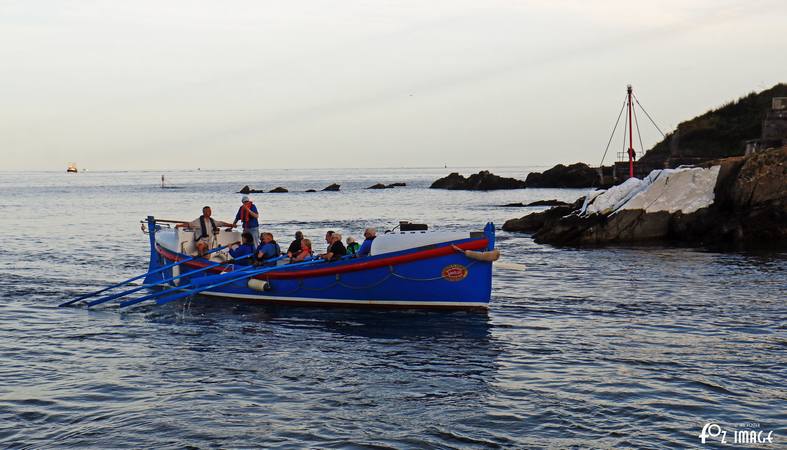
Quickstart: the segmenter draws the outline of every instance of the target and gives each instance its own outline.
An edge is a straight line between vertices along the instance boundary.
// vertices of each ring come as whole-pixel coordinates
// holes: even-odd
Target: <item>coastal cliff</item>
[[[732,157],[709,162],[701,167],[655,170],[643,179],[631,178],[624,183],[609,189],[593,191],[570,206],[562,206],[508,221],[503,225],[503,230],[533,233],[536,242],[563,245],[601,244],[614,242],[673,241],[691,244],[778,242],[787,242],[787,145],[741,157]]]
[[[668,134],[636,162],[644,171],[653,168],[672,168],[684,164],[700,164],[714,159],[744,155],[747,141],[759,137],[768,140],[771,136],[763,125],[769,116],[773,98],[787,97],[787,84],[781,83],[758,93],[753,92],[743,97],[678,124],[676,130]]]

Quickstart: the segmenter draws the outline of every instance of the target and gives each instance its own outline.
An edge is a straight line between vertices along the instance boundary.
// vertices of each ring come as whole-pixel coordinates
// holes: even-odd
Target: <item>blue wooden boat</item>
[[[495,233],[493,223],[488,223],[481,232],[403,231],[381,234],[373,241],[371,256],[292,267],[282,265],[273,270],[252,277],[241,277],[230,283],[203,291],[200,294],[223,299],[235,299],[304,305],[369,306],[377,307],[474,309],[487,307],[491,298],[492,261],[484,256],[494,253]],[[176,228],[148,216],[146,229],[150,238],[150,254],[149,271],[155,273],[145,278],[145,284],[156,284],[160,281],[179,276],[176,280],[161,284],[168,288],[198,283],[200,277],[215,279],[220,275],[231,276],[234,271],[242,270],[242,266],[232,264],[227,255],[221,252],[210,254],[209,259],[192,259],[162,271],[156,271],[169,264],[189,259],[194,254],[192,231]],[[217,237],[217,245],[226,245],[240,240],[240,232],[223,230]],[[458,252],[454,246],[469,252]]]

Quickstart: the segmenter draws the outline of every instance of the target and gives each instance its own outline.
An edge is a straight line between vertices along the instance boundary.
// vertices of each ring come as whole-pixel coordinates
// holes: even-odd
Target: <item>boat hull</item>
[[[462,309],[487,308],[491,295],[492,262],[470,260],[463,254],[454,250],[451,245],[470,250],[490,250],[494,244],[494,228],[490,224],[482,238],[466,239],[392,253],[328,263],[317,263],[307,268],[295,268],[279,267],[274,271],[256,276],[252,281],[246,278],[201,293],[213,297],[288,304],[410,308],[443,308]],[[152,240],[151,269],[187,258]],[[182,264],[162,274],[162,278],[181,275],[204,268],[208,263],[204,261],[194,260]],[[192,277],[201,277],[236,270],[232,265],[223,265],[199,272]],[[190,276],[178,280],[181,286],[188,284]],[[145,282],[155,283],[155,278]]]

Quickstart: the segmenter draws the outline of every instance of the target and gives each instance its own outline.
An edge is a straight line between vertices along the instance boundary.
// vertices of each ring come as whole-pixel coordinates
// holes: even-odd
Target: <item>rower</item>
[[[273,238],[273,234],[268,232],[261,233],[262,243],[257,250],[256,256],[260,265],[275,265],[275,262],[270,262],[268,261],[278,259],[281,254],[280,247]]]

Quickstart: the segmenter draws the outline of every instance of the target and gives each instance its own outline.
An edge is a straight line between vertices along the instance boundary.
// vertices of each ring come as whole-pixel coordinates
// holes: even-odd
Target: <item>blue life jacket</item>
[[[256,253],[258,261],[259,262],[265,265],[274,265],[275,262],[265,262],[272,259],[278,258],[281,254],[280,247],[273,239],[270,243],[264,243],[259,246]],[[259,253],[263,254],[260,258]]]
[[[230,249],[229,253],[233,258],[237,258],[248,255],[253,255],[236,261],[235,260],[234,264],[241,265],[251,265],[254,257],[254,249],[253,245],[244,244],[235,249]]]

